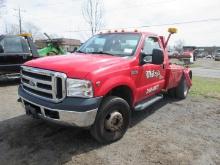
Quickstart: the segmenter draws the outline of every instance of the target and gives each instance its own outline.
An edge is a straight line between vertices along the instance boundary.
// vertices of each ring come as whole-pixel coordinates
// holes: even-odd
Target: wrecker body
[[[18,90],[21,102],[25,109],[27,114],[37,118],[42,118],[51,121],[73,125],[79,127],[89,128],[93,137],[100,142],[107,143],[115,141],[121,138],[128,128],[132,111],[140,111],[145,109],[154,103],[162,99],[165,94],[172,95],[179,99],[185,99],[192,84],[192,73],[190,68],[170,63],[166,46],[169,40],[165,41],[165,37],[155,34],[147,32],[123,32],[112,32],[98,34],[92,37],[86,42],[73,54],[60,56],[46,57],[29,61],[22,66],[21,73],[21,84]],[[177,31],[174,29],[169,29],[170,35]]]

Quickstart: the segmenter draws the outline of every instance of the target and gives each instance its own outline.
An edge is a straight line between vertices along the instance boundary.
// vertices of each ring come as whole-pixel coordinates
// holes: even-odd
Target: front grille
[[[46,70],[35,68],[23,66],[21,68],[21,81],[23,89],[29,93],[33,95],[49,101],[56,102],[62,101],[66,96],[66,88],[65,84],[66,80],[66,75],[63,73]]]

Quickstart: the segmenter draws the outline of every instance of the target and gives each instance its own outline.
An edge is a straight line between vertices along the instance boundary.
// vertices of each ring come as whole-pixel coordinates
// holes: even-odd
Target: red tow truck
[[[97,34],[84,43],[74,54],[50,57],[46,57],[26,62],[22,67],[21,72],[21,84],[18,90],[20,100],[26,111],[26,114],[36,118],[42,118],[51,121],[90,129],[91,133],[95,139],[102,143],[108,143],[113,142],[123,137],[129,125],[131,118],[130,116],[132,111],[140,111],[145,109],[154,103],[162,99],[164,94],[174,94],[176,98],[185,99],[191,86],[192,71],[189,68],[170,63],[168,58],[167,47],[168,41],[171,35],[177,31],[174,27],[169,29],[170,34],[167,40],[162,36],[147,32],[125,32],[124,30],[120,32],[110,32]]]
[[[193,64],[197,57],[196,54],[197,53],[196,48],[195,46],[183,46],[183,51],[181,59],[187,64]]]

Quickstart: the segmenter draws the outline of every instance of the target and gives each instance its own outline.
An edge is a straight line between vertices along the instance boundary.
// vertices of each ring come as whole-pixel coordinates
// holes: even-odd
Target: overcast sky
[[[177,40],[181,39],[185,41],[185,45],[206,46],[220,46],[220,0],[104,0],[104,19],[105,25],[104,29],[120,29],[128,27],[134,27],[129,30],[133,30],[136,27],[149,26],[153,27],[141,28],[137,28],[142,31],[149,31],[157,33],[167,36],[167,27],[178,27],[178,32],[172,39],[172,43]],[[86,30],[88,27],[85,22],[82,15],[82,11],[83,0],[18,0],[6,0],[6,7],[1,10],[0,27],[2,30],[4,22],[8,22],[18,24],[17,16],[17,11],[13,10],[19,7],[23,10],[22,14],[23,22],[32,22],[42,30],[42,32],[46,32],[49,34],[55,34],[66,37],[79,39],[83,41],[88,39],[88,32],[73,32],[79,30]],[[154,25],[169,24],[179,22],[186,22],[202,20],[208,20],[213,19],[219,19],[215,21],[201,22],[197,23],[160,26],[151,26]]]

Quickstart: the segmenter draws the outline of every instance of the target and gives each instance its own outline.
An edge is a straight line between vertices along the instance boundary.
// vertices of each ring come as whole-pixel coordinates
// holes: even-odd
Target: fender
[[[183,74],[186,80],[187,84],[189,88],[192,86],[192,72],[189,68],[185,68],[183,71]]]
[[[126,86],[131,89],[133,100],[134,103],[136,96],[135,97],[136,90],[135,92],[136,88],[136,87],[133,80],[132,81],[131,77],[125,76],[118,76],[110,78],[105,81],[101,83],[100,87],[96,87],[95,91],[95,95],[98,96],[105,96],[107,94],[113,89],[119,86]]]

